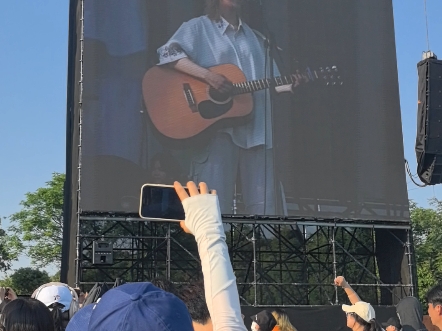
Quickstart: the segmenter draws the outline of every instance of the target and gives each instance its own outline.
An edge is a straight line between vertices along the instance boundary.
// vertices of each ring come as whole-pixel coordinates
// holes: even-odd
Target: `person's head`
[[[220,18],[221,8],[229,8],[233,9],[238,12],[239,15],[241,8],[243,1],[244,0],[206,0],[206,7],[205,12],[211,20],[219,20]]]
[[[291,323],[287,314],[284,310],[280,309],[273,309],[272,312],[271,312],[276,321],[280,331],[297,331],[296,329]]]
[[[360,301],[352,305],[342,305],[342,310],[346,313],[347,319],[347,326],[354,331],[358,330],[369,331],[375,331],[376,329],[375,316],[375,312],[372,306],[368,303]]]
[[[266,310],[264,310],[251,317],[252,320],[251,331],[272,331],[273,329],[277,324],[277,322],[275,318],[270,311]]]
[[[400,322],[396,316],[392,316],[394,317],[390,317],[386,322],[382,323],[381,324],[384,330],[387,331],[397,331],[401,330],[402,326],[401,328]]]
[[[60,331],[64,330],[68,322],[77,311],[79,308],[78,297],[76,291],[65,284],[56,282],[45,284],[34,291],[32,297],[42,302],[45,306],[49,308],[53,318],[55,327],[55,331]]]
[[[163,290],[171,293],[176,295],[176,289],[173,283],[165,278],[161,277],[157,277],[153,279],[152,278],[151,282],[153,285]]]
[[[212,331],[213,327],[207,305],[205,300],[204,285],[203,281],[199,281],[194,283],[187,285],[178,290],[176,294],[185,304],[189,312],[192,319],[193,326],[195,331]]]
[[[82,309],[72,318],[65,331],[90,331],[94,330],[123,331],[143,330],[148,331],[193,331],[191,318],[185,305],[181,300],[171,293],[164,291],[149,283],[132,283],[119,286],[108,291],[103,295],[98,303],[89,305]]]
[[[442,329],[442,283],[435,286],[428,291],[426,296],[426,300],[428,304],[428,314],[431,320],[432,324]]]
[[[53,319],[49,310],[44,304],[37,300],[33,299],[25,299],[19,298],[8,303],[3,310],[0,322],[0,331],[54,331],[54,324]]]
[[[32,297],[40,301],[48,307],[50,308],[55,305],[60,308],[62,312],[66,312],[73,308],[72,306],[78,303],[78,298],[76,293],[74,289],[63,283],[54,282],[45,284],[36,289],[32,295]]]
[[[405,297],[399,301],[396,307],[397,316],[402,327],[402,331],[420,331],[426,329],[423,323],[423,311],[422,306],[418,299],[414,297]]]

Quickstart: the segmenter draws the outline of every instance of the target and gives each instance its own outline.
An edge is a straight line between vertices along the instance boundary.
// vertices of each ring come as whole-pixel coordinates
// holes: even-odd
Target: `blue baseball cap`
[[[158,331],[193,331],[192,320],[185,304],[173,294],[162,290],[149,283],[133,283],[120,286],[106,292],[98,303],[89,305],[77,312],[69,323],[67,327],[66,331],[118,331],[133,331],[137,330]]]
[[[78,311],[70,320],[66,328],[66,331],[71,331],[88,330],[88,327],[92,312],[95,307],[95,304],[89,304]]]

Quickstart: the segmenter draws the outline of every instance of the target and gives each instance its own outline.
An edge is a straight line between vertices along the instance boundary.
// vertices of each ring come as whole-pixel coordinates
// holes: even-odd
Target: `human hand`
[[[295,72],[297,73],[291,75],[293,79],[292,88],[292,89],[295,88],[303,83],[305,83],[309,81],[307,77],[306,76],[299,73],[299,71]]]
[[[10,301],[14,300],[18,298],[14,290],[13,289],[8,287],[7,290],[8,290],[7,293],[7,297],[9,301]]]
[[[348,284],[344,277],[343,276],[339,276],[335,278],[334,283],[335,285],[345,288],[345,287],[349,285]]]
[[[228,93],[232,91],[233,85],[226,77],[220,74],[208,70],[204,78],[205,82],[215,89],[222,93]]]
[[[17,296],[15,292],[11,288],[7,287],[0,287],[0,303],[3,301],[11,301],[17,299]]]
[[[8,287],[7,290],[8,290],[7,293],[7,297],[9,301],[10,301],[14,300],[18,298],[14,290],[13,289]]]
[[[191,197],[199,195],[208,194],[209,194],[209,191],[208,187],[206,183],[202,182],[199,185],[199,190],[194,182],[191,181],[187,183],[187,188]],[[183,186],[178,182],[174,182],[174,187],[182,203],[185,199],[189,198],[189,196]],[[180,222],[180,224],[181,228],[187,233],[192,233],[188,228],[186,225],[184,220]],[[214,190],[213,189],[210,193],[216,195],[216,191]]]

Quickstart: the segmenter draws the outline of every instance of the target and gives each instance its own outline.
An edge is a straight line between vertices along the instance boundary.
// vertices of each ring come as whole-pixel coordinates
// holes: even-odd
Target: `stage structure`
[[[374,304],[389,305],[408,295],[416,295],[416,281],[404,165],[391,0],[373,2],[301,0],[233,1],[236,10],[242,5],[238,26],[223,19],[213,7],[208,6],[204,17],[205,0],[71,0],[67,116],[67,156],[62,281],[85,288],[97,282],[113,282],[117,277],[132,282],[164,277],[179,285],[199,278],[200,265],[193,237],[182,232],[177,223],[157,222],[139,219],[138,214],[140,188],[143,183],[169,184],[176,180],[204,181],[218,192],[228,246],[243,306],[335,305],[345,301],[344,293],[332,284],[336,275],[344,275],[364,300]],[[173,63],[193,62],[209,75],[207,68],[232,80],[233,91],[220,94],[192,74],[173,69]]]
[[[364,222],[346,222],[335,220],[312,220],[289,218],[285,219],[231,219],[225,219],[226,235],[230,255],[237,281],[242,305],[252,306],[332,305],[346,302],[345,293],[332,285],[336,275],[344,275],[363,299],[374,304],[393,304],[404,296],[416,295],[411,232],[407,226]],[[78,241],[80,250],[75,284],[86,288],[98,281],[112,284],[117,277],[128,281],[148,281],[157,277],[169,279],[178,285],[201,278],[201,269],[195,242],[193,236],[183,233],[177,224],[144,221],[128,215],[85,215],[80,218],[80,233]],[[92,264],[92,249],[94,241],[112,243],[114,251],[114,265]],[[393,270],[401,270],[401,274],[387,276]],[[376,244],[376,238],[381,239],[382,244]]]

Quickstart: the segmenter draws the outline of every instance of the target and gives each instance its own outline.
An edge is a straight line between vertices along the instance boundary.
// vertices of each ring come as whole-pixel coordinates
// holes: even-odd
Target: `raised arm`
[[[361,301],[360,297],[357,294],[347,282],[343,276],[338,276],[334,281],[335,285],[342,287],[346,293],[351,303],[351,304],[355,304],[356,302]]]
[[[193,181],[187,184],[191,197],[189,197],[184,189],[179,183],[175,182],[174,186],[183,204],[186,216],[186,220],[181,225],[186,232],[194,234],[196,240],[201,261],[204,280],[205,294],[206,301],[210,314],[214,331],[246,331],[241,314],[239,298],[236,284],[236,280],[228,253],[218,200],[216,194],[209,194],[207,186],[204,182],[199,184],[201,195]]]

